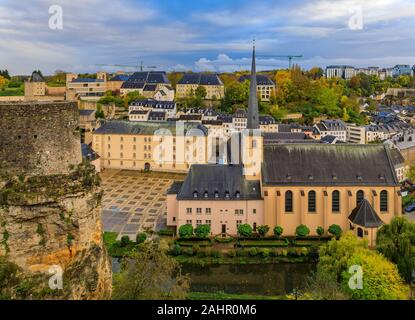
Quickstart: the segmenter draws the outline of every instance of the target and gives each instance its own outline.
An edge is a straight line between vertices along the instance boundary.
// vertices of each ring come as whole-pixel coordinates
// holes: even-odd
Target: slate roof
[[[45,82],[44,78],[43,77],[39,72],[33,71],[32,76],[31,74],[30,81],[33,82]]]
[[[259,118],[259,123],[262,125],[275,124],[276,122],[274,118],[272,116],[268,115],[260,115]]]
[[[184,182],[182,181],[174,181],[168,190],[167,189],[167,194],[175,194],[177,195],[179,193],[182,186]]]
[[[93,161],[99,158],[99,155],[94,151],[90,145],[83,143],[81,145],[81,149],[82,157],[85,159],[89,159],[87,160]]]
[[[135,122],[116,120],[112,120],[110,121],[105,121],[101,126],[101,127],[94,131],[94,134],[112,134],[135,135],[148,135],[155,134],[159,130],[160,135],[162,130],[169,130],[172,134],[176,134],[176,122],[157,121],[153,122]],[[199,131],[192,133],[193,129],[197,129],[202,131],[204,135],[207,135],[208,129],[200,123],[190,122],[184,122],[184,134],[192,135],[196,135],[201,132]]]
[[[173,101],[160,101],[152,99],[148,99],[144,100],[136,100],[130,103],[130,106],[139,106],[156,109],[174,109],[176,105],[177,104]]]
[[[144,88],[145,83],[143,82],[141,82],[127,81],[123,83],[121,87],[123,89],[140,89]]]
[[[398,149],[394,148],[391,148],[390,152],[391,154],[391,160],[396,169],[396,167],[398,167],[402,166],[405,164],[405,160],[401,153]]]
[[[314,143],[319,143],[319,142],[315,140],[310,138],[304,133],[294,132],[295,133],[289,132],[265,132],[263,133],[262,133],[264,144],[281,143],[296,143],[294,142],[301,143],[309,142]]]
[[[353,210],[348,219],[353,223],[366,228],[377,228],[384,224],[384,223],[377,214],[373,208],[367,200],[363,199],[359,205]]]
[[[149,110],[132,110],[128,113],[134,115],[141,115],[146,114],[150,112]]]
[[[217,74],[192,73],[187,73],[183,75],[183,76],[178,82],[178,84],[188,84],[207,85],[224,85]]]
[[[242,173],[242,166],[238,165],[228,165],[206,164],[204,165],[192,165],[186,178],[177,196],[178,200],[228,200],[257,200],[261,199],[260,185],[260,181],[246,180]],[[197,198],[194,197],[194,192],[197,192]],[[207,197],[204,196],[207,191]]]
[[[340,185],[363,186],[367,185],[376,186],[397,186],[398,184],[391,158],[389,147],[382,145],[362,145],[340,144],[273,144],[275,145],[264,145],[264,161],[262,167],[263,184],[268,185]]]
[[[128,80],[131,77],[128,75],[124,75],[120,74],[122,75],[117,75],[111,78],[110,81],[123,81],[123,82]]]
[[[149,114],[148,119],[151,120],[165,120],[165,112],[163,111],[151,111]]]
[[[147,85],[164,84],[170,84],[170,83],[165,72],[161,71],[150,71],[148,72],[136,72],[131,75],[128,80],[123,83],[122,88],[125,89],[139,89],[143,88]],[[153,92],[155,90],[148,90]]]
[[[155,84],[148,84],[144,87],[143,91],[155,91],[157,87],[157,85]]]
[[[79,111],[79,115],[82,116],[89,116],[95,113],[97,111],[93,109],[80,109]]]
[[[327,135],[323,137],[322,136],[321,141],[325,143],[332,144],[336,141],[337,137],[332,135]]]
[[[257,85],[266,86],[274,86],[275,84],[274,82],[265,75],[258,75],[257,73],[256,77],[257,81]],[[243,82],[247,80],[250,80],[250,75],[244,75],[239,78],[239,82]]]
[[[100,83],[105,81],[101,79],[85,78],[77,78],[72,80],[73,83],[82,83],[87,82],[91,83],[94,82],[98,82]]]

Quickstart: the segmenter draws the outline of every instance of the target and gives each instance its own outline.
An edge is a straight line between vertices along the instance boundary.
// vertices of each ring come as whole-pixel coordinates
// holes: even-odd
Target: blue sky
[[[56,69],[78,72],[92,72],[102,68],[96,64],[137,64],[138,59],[149,65],[156,65],[161,70],[230,71],[248,68],[252,39],[257,39],[258,69],[282,68],[287,66],[287,61],[271,57],[276,55],[303,54],[303,58],[297,61],[304,68],[340,64],[391,66],[400,63],[415,64],[415,1],[411,0],[250,0],[200,0],[196,1],[172,0],[18,0],[0,0],[0,69],[8,68],[13,74],[28,74],[34,69],[40,69],[45,73],[53,73]],[[51,30],[48,26],[50,15],[48,10],[51,5],[61,5],[63,12],[63,30]],[[121,68],[106,67],[106,71],[115,71]]]

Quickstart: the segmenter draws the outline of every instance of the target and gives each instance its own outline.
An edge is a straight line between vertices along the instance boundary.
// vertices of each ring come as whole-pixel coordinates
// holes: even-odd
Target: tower
[[[241,152],[244,169],[244,174],[246,178],[256,180],[260,179],[261,170],[261,166],[263,159],[263,139],[260,131],[258,106],[257,89],[256,66],[255,47],[255,43],[254,41],[253,49],[250,82],[250,87],[247,117],[247,128],[244,130],[241,144],[242,148]]]

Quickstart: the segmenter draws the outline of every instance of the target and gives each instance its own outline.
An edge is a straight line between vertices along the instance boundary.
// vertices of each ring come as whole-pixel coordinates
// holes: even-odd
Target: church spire
[[[253,45],[252,63],[251,72],[250,84],[249,103],[248,101],[247,129],[259,129],[259,118],[258,109],[257,86],[256,72],[255,49],[255,39]]]

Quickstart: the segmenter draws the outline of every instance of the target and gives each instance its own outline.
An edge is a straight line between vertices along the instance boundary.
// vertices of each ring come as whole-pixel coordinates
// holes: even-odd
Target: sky
[[[377,66],[386,67],[398,64],[415,64],[415,0],[225,0],[27,0],[0,0],[0,69],[7,69],[13,74],[28,74],[38,68],[45,74],[52,74],[57,70],[76,72],[94,72],[100,70],[111,72],[119,70],[134,71],[139,61],[143,61],[145,66],[157,66],[157,70],[176,71],[212,71],[219,72],[249,69],[253,38],[256,42],[258,70],[286,68],[289,62],[284,58],[275,56],[303,55],[294,62],[307,69],[314,66],[324,67],[333,64],[349,64],[357,66]],[[114,63],[133,67],[113,67]]]

